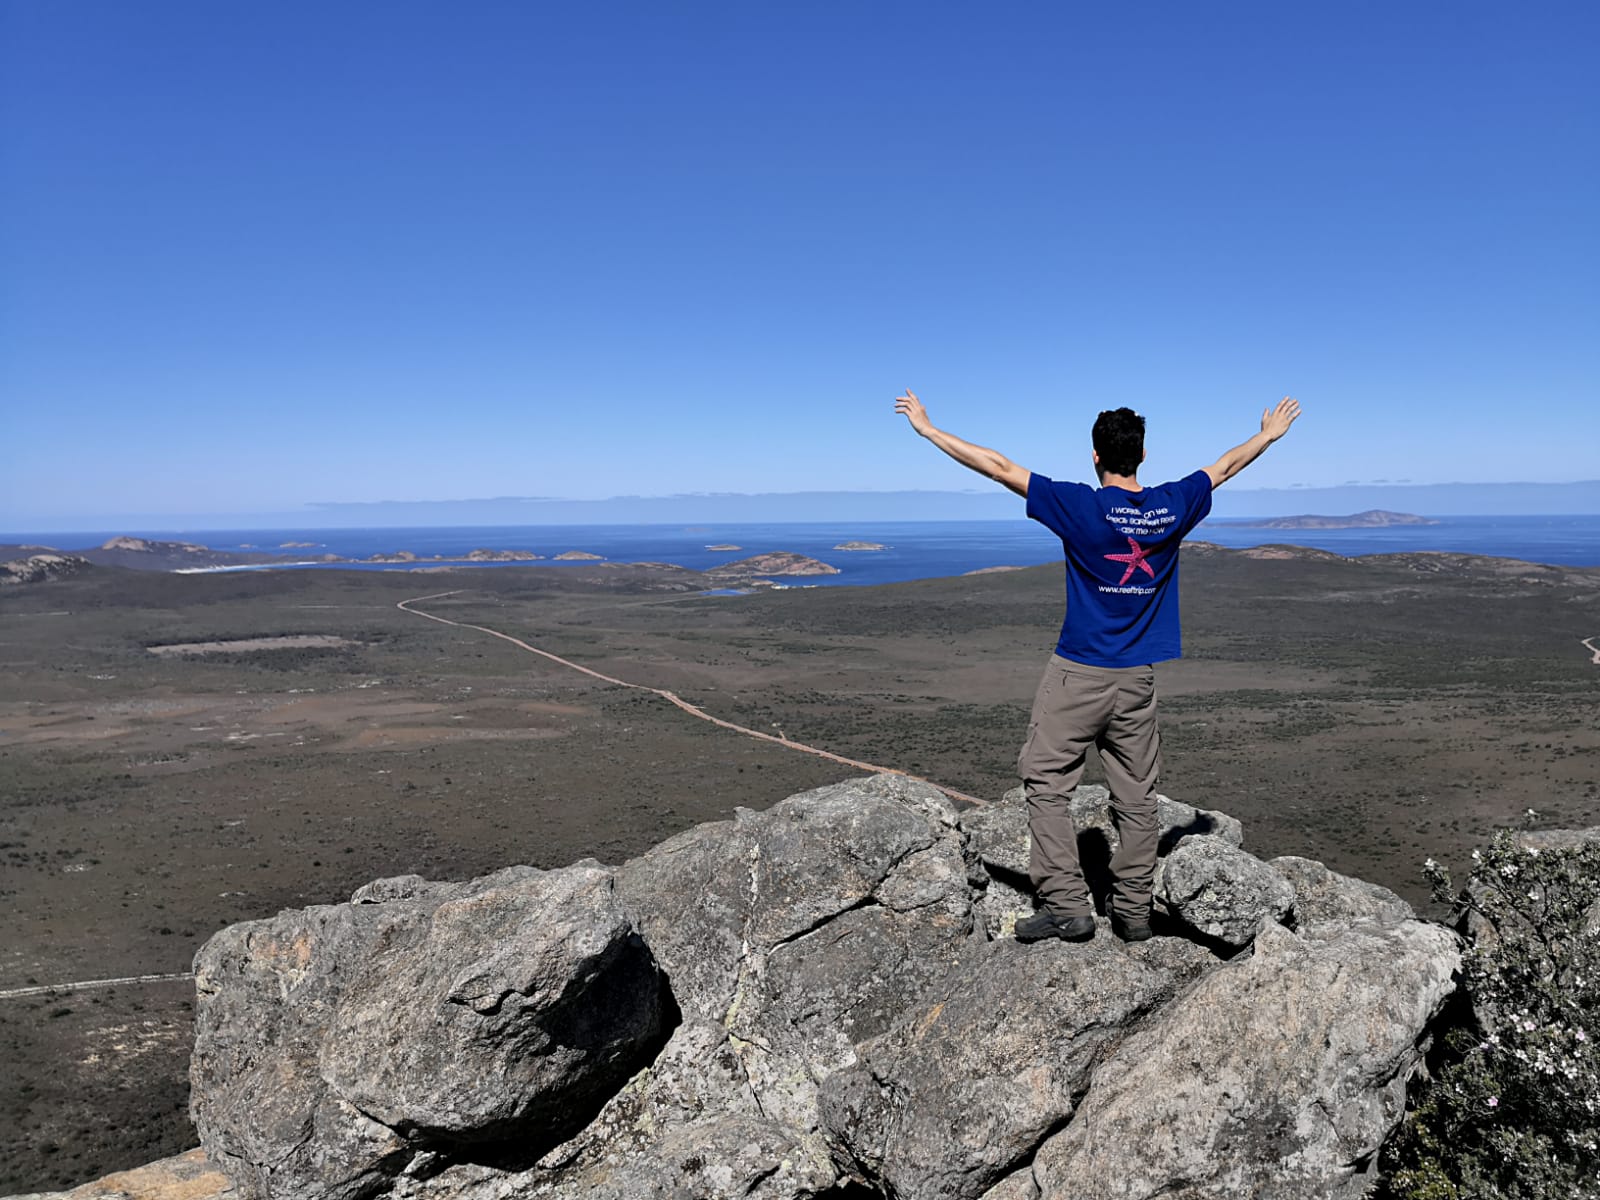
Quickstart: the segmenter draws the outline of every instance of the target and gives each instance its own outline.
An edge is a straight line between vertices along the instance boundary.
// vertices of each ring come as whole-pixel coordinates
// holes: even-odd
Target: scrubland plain
[[[105,569],[0,593],[0,1117],[0,1191],[63,1187],[193,1145],[185,1111],[192,985],[183,979],[74,990],[70,982],[185,972],[197,946],[221,925],[341,898],[376,876],[470,877],[514,862],[555,867],[586,856],[617,863],[682,828],[853,774],[836,763],[708,725],[655,696],[599,681],[484,634],[433,622],[395,607],[410,596],[460,589],[414,607],[502,631],[608,675],[673,692],[717,717],[990,798],[1010,788],[1033,689],[1060,625],[1061,582],[1053,566],[874,588],[812,588],[704,598],[704,579],[680,569],[579,567],[416,572],[294,571],[188,576]],[[1422,859],[1464,864],[1473,846],[1532,807],[1548,827],[1600,824],[1600,662],[1582,640],[1600,635],[1600,573],[1428,553],[1355,560],[1291,549],[1231,552],[1195,544],[1184,551],[1185,659],[1160,667],[1165,794],[1240,817],[1256,855],[1299,854],[1389,886],[1423,906]],[[152,648],[198,643],[204,649],[152,654]]]

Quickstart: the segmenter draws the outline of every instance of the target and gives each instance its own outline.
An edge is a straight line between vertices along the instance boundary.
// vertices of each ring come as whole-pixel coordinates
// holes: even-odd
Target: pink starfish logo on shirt
[[[1108,554],[1104,556],[1108,560],[1125,563],[1127,568],[1117,586],[1126,585],[1137,567],[1153,579],[1154,570],[1146,560],[1148,551],[1133,538],[1128,537],[1130,552],[1126,554]]]

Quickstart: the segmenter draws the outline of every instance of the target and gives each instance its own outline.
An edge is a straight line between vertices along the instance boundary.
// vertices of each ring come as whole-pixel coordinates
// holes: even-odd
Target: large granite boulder
[[[649,952],[614,896],[611,872],[577,866],[562,871],[541,872],[469,892],[440,903],[419,935],[365,963],[339,999],[318,1059],[322,1076],[336,1093],[374,1119],[418,1141],[498,1141],[532,1125],[553,1128],[596,1096],[604,1098],[641,1065],[641,1054],[662,1033],[662,984]]]
[[[197,954],[197,1037],[192,1063],[192,1115],[207,1151],[248,1197],[360,1197],[382,1188],[422,1151],[484,1143],[555,1141],[579,1129],[612,1092],[652,1057],[662,1035],[668,1002],[656,964],[614,895],[612,874],[598,867],[580,865],[556,872],[517,867],[467,884],[364,889],[365,898],[396,892],[393,900],[313,908],[225,929]]]
[[[1446,929],[1412,921],[1390,927],[1356,926],[1339,937],[1308,940],[1274,923],[1263,926],[1250,957],[1215,968],[1141,1026],[1101,1065],[1071,1124],[1044,1143],[1033,1161],[1033,1176],[1044,1200],[1146,1200],[1175,1195],[1204,1200],[1249,1196],[1265,1200],[1357,1200],[1371,1184],[1370,1167],[1379,1145],[1402,1117],[1407,1083],[1420,1059],[1426,1031],[1452,990],[1460,958],[1458,939]]]
[[[1254,947],[1223,963],[1210,932],[1124,945],[1103,927],[1089,944],[1017,944],[996,919],[1026,900],[1026,815],[1019,791],[997,806],[959,814],[937,788],[892,775],[827,787],[683,833],[619,868],[511,869],[461,885],[403,877],[369,884],[352,901],[225,929],[200,952],[193,1111],[209,1158],[249,1200],[522,1200],[539,1196],[599,1200],[842,1200],[847,1196],[1036,1200],[1042,1197],[1355,1196],[1375,1147],[1399,1119],[1404,1092],[1457,963],[1455,935],[1415,921],[1395,896],[1296,858],[1264,864],[1240,851],[1237,822],[1162,799],[1162,872],[1174,912]],[[1082,788],[1082,829],[1110,849],[1102,795]],[[1296,929],[1275,898],[1300,890]],[[1207,918],[1191,902],[1209,889]]]

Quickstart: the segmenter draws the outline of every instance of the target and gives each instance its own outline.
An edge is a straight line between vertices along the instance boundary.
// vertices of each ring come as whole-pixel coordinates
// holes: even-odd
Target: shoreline
[[[1352,563],[1409,556],[1438,561],[1465,559],[1553,570],[1600,570],[1600,562],[1589,564],[1560,563],[1479,552],[1431,548],[1370,551],[1358,554],[1345,554],[1326,548],[1288,542],[1264,542],[1246,546],[1230,546],[1200,538],[1185,539],[1184,548],[1207,554],[1219,552],[1263,560],[1336,559]],[[418,573],[517,568],[532,570],[595,567],[595,560],[486,561],[463,558],[432,558],[420,561],[375,563],[359,560],[328,562],[315,560],[176,568],[158,573],[185,575],[203,575],[288,570],[301,570]],[[836,575],[796,575],[794,579],[829,580],[825,586],[862,587],[1028,570],[1041,567],[1060,567],[1060,558],[1043,562],[1020,564],[999,563],[949,572],[940,572],[892,580],[845,578],[843,572]],[[698,572],[698,568],[659,559],[640,561],[605,559],[608,566],[645,568],[664,565]],[[771,580],[759,588],[744,588],[740,592],[820,586],[818,582],[790,583]],[[726,583],[709,589],[703,594],[731,594]]]

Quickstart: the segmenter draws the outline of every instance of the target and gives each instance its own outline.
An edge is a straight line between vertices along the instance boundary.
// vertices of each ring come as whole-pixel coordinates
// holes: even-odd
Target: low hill
[[[1370,510],[1346,516],[1306,515],[1273,518],[1244,522],[1228,522],[1236,527],[1291,530],[1376,528],[1396,526],[1423,526],[1440,524],[1437,520],[1414,514],[1393,512],[1382,510]]]

